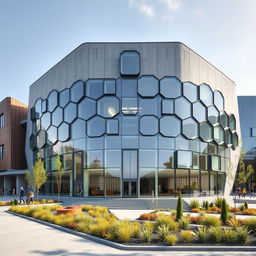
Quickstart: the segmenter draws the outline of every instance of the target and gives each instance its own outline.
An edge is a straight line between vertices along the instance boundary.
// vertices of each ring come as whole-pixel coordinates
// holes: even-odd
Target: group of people
[[[28,204],[33,203],[34,197],[34,192],[29,189],[26,192],[25,194],[25,191],[23,187],[22,185],[20,188],[20,199],[19,203],[26,203]],[[24,200],[25,195],[26,194],[26,201],[25,198]]]
[[[245,198],[246,194],[247,196],[247,192],[246,188],[244,186],[243,188],[239,187],[237,191],[239,198]],[[250,198],[255,197],[256,195],[256,187],[254,186],[252,186],[248,191],[249,193],[250,191]]]

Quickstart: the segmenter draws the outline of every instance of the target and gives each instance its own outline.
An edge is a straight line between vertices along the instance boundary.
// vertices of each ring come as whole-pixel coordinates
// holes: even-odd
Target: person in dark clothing
[[[23,187],[21,185],[20,190],[20,204],[21,202],[26,203],[25,199],[24,198],[25,192]]]

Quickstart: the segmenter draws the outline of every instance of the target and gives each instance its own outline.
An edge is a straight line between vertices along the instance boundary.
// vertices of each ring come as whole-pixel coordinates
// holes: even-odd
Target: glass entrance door
[[[78,151],[80,152],[74,152],[73,155],[73,196],[83,196],[84,192],[83,191],[83,155],[82,151]]]
[[[137,189],[138,169],[138,154],[137,150],[123,150],[122,160],[122,169],[123,189],[123,196],[126,197],[137,197]]]

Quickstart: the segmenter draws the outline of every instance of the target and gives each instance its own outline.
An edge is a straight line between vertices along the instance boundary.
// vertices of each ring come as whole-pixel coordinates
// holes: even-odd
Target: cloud
[[[166,5],[167,5],[168,8],[172,11],[176,11],[180,8],[181,4],[181,0],[161,0],[161,2],[162,2]]]
[[[151,19],[155,17],[155,10],[154,6],[150,1],[142,0],[128,0],[128,5],[130,8],[134,7],[138,9],[141,13],[145,14],[148,18],[152,18]]]
[[[205,11],[201,9],[196,9],[195,12],[196,15],[200,17],[204,17],[205,15]]]

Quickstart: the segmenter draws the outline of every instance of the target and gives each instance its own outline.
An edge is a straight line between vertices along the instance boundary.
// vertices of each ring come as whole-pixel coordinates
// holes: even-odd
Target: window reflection
[[[98,115],[100,115],[104,117],[109,118],[116,116],[119,112],[119,101],[116,97],[106,96],[97,101],[97,107]]]
[[[137,98],[122,98],[122,113],[126,115],[136,115],[138,111],[137,100]]]

